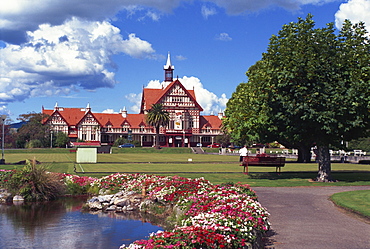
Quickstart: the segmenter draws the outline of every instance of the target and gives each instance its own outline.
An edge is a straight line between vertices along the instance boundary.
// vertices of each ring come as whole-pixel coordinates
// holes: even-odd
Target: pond
[[[82,205],[86,202],[86,198],[64,198],[57,201],[36,204],[10,205],[0,204],[0,248],[4,249],[25,248],[51,248],[55,249],[62,248],[85,248],[108,249],[113,248],[117,249],[123,244],[127,245],[138,239],[146,239],[150,233],[163,230],[160,226],[158,221],[152,220],[153,217],[145,217],[141,214],[136,212],[128,214],[110,213],[91,213],[81,211]]]

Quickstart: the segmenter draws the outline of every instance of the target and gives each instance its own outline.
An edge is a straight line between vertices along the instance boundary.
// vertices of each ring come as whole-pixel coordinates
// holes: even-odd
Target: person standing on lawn
[[[247,156],[248,152],[248,150],[246,146],[244,144],[244,147],[239,150],[240,158],[240,166],[242,166],[243,160],[243,158]]]

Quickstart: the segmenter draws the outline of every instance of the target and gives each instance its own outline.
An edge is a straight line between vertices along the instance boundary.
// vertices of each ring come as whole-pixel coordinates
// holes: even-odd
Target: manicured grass
[[[343,207],[361,215],[362,215],[370,219],[370,190],[361,190],[357,191],[352,191],[337,193],[331,196],[331,200],[337,205],[341,207]]]
[[[248,184],[252,186],[317,186],[370,185],[370,165],[360,164],[336,163],[332,163],[333,176],[339,182],[331,183],[320,183],[308,181],[316,177],[318,167],[316,163],[302,164],[296,163],[289,161],[282,169],[282,174],[275,174],[275,167],[249,167],[250,175],[242,174],[243,168],[239,166],[239,158],[238,154],[232,156],[228,155],[210,154],[202,154],[184,153],[189,148],[165,148],[159,151],[153,148],[114,148],[114,151],[118,150],[119,152],[111,154],[98,154],[98,164],[75,164],[76,153],[71,153],[66,149],[46,149],[24,150],[21,154],[18,150],[5,152],[6,163],[15,163],[27,159],[31,159],[35,158],[49,167],[50,171],[74,174],[74,166],[76,166],[77,172],[91,172],[83,174],[97,177],[113,173],[119,172],[159,174],[166,175],[177,175],[190,178],[203,177],[215,184],[230,182],[240,182]],[[12,169],[16,167],[15,165],[0,165],[1,169]],[[151,152],[144,153],[146,150]],[[170,149],[165,153],[166,149]]]

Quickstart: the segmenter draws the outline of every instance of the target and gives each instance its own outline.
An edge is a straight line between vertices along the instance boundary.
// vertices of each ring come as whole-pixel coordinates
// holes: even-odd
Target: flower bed
[[[84,194],[90,192],[105,194],[109,193],[113,194],[119,191],[133,191],[139,194],[143,193],[146,199],[156,203],[162,204],[171,209],[173,213],[180,214],[175,221],[174,229],[167,231],[161,231],[150,235],[147,240],[139,240],[128,246],[122,245],[121,248],[148,248],[258,248],[261,236],[269,229],[268,214],[258,201],[255,193],[248,185],[236,184],[214,185],[202,178],[192,179],[175,176],[171,177],[141,174],[114,174],[98,179],[89,177],[66,174],[59,174],[60,178],[66,185],[68,194]],[[5,185],[15,171],[1,170],[0,175],[1,185]]]
[[[237,184],[219,185],[214,185],[202,178],[190,179],[176,176],[170,177],[140,174],[113,174],[91,182],[92,187],[107,191],[115,191],[122,190],[140,193],[145,189],[148,198],[165,204],[181,211],[185,215],[182,219],[177,221],[175,228],[170,231],[161,231],[150,235],[149,239],[137,241],[127,247],[123,244],[122,248],[235,248],[258,247],[258,239],[269,229],[268,214],[258,201],[254,191],[250,189],[248,185]]]

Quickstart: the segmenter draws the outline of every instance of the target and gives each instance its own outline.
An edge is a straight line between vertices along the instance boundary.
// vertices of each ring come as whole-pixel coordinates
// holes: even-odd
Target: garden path
[[[356,190],[370,190],[370,186],[339,186],[337,187],[253,187],[257,194],[260,202],[271,214],[270,219],[272,226],[268,239],[269,241],[266,246],[267,249],[298,249],[312,248],[329,249],[370,249],[370,224],[369,220],[360,219],[356,216],[336,207],[328,198],[335,193]]]

